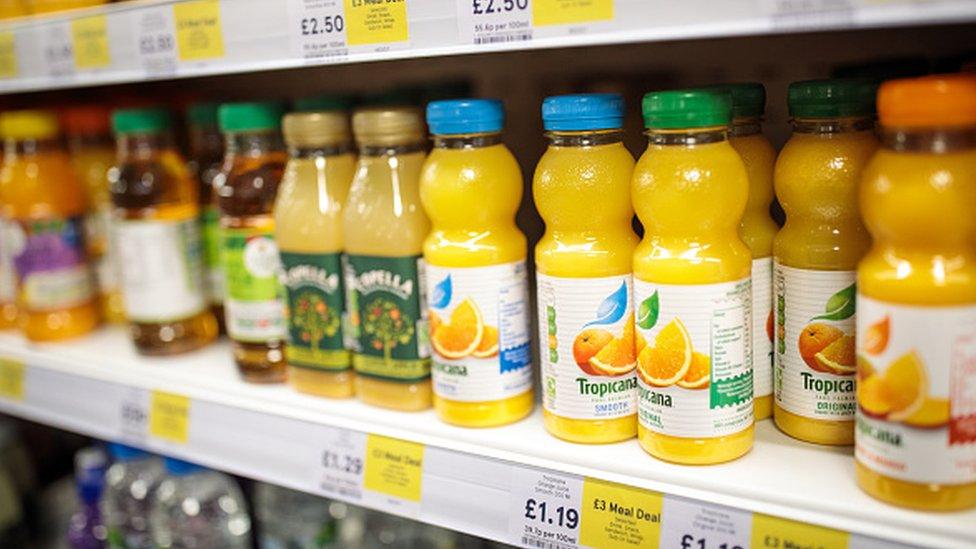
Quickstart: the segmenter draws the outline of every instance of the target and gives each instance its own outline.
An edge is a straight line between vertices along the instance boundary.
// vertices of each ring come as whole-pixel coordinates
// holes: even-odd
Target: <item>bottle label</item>
[[[860,294],[858,300],[857,418],[855,433],[855,457],[862,465],[887,477],[922,484],[964,484],[976,482],[976,305],[927,307],[899,305],[876,300]]]
[[[856,271],[825,271],[791,268],[776,262],[774,271],[775,309],[775,346],[774,391],[776,404],[791,413],[812,419],[832,421],[853,421],[855,409],[855,347]]]
[[[344,312],[344,294],[340,253],[307,254],[303,253],[280,252],[283,271],[282,280],[287,294],[288,314],[288,343],[286,347],[286,355],[289,365],[307,368],[335,371],[347,370],[351,367],[349,353],[344,347],[342,327]]]
[[[437,395],[447,399],[468,402],[502,400],[532,390],[529,305],[526,264],[523,260],[507,264],[470,268],[426,266],[426,285],[430,289],[428,296],[433,388]]]
[[[413,382],[430,378],[429,348],[424,281],[424,264],[421,256],[391,257],[347,255],[346,271],[347,307],[350,312],[350,326],[354,368],[358,374],[392,381]]]
[[[753,373],[748,350],[751,343],[751,282],[748,277],[732,282],[695,285],[674,285],[635,281],[635,301],[638,305],[637,324],[639,420],[644,427],[654,432],[676,437],[709,438],[737,433],[753,424]]]
[[[218,208],[212,206],[208,206],[203,209],[201,217],[207,296],[211,304],[219,304],[223,303],[226,291],[224,271],[221,260],[221,246],[219,216]]]
[[[14,233],[13,232],[16,228],[16,223],[5,219],[0,219],[0,304],[7,304],[12,303],[16,300],[17,278],[16,272],[14,266],[14,255],[12,251]]]
[[[226,274],[226,289],[225,316],[229,336],[238,341],[260,343],[284,338],[286,333],[283,294],[278,277],[280,266],[278,250],[271,230],[264,228],[222,228],[222,260]]]
[[[114,224],[114,237],[119,255],[122,279],[122,289],[127,317],[132,321],[150,323],[160,323],[186,319],[201,312],[206,307],[202,283],[202,264],[199,228],[195,217],[182,220],[127,220],[117,219]]]
[[[90,301],[96,292],[92,273],[87,263],[82,217],[36,220],[20,220],[11,224],[10,241],[14,264],[23,301],[30,311],[56,311],[78,306]]]
[[[636,368],[632,278],[630,274],[596,278],[569,278],[549,276],[537,271],[537,298],[540,339],[540,360],[542,364],[543,404],[546,410],[560,417],[589,420],[622,418],[636,414]]]
[[[772,370],[773,356],[774,322],[772,304],[772,257],[757,258],[752,261],[751,279],[752,313],[752,331],[751,362],[753,366],[754,397],[771,396],[773,376]]]

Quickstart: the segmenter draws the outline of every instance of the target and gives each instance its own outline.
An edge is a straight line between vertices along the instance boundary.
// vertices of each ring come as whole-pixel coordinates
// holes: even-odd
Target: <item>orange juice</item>
[[[357,167],[343,216],[343,234],[346,257],[346,303],[350,318],[347,345],[352,348],[358,398],[367,404],[408,411],[427,409],[432,405],[427,319],[423,283],[423,243],[430,230],[430,223],[422,208],[419,192],[419,180],[424,158],[424,129],[420,113],[413,109],[391,107],[361,110],[353,115],[354,136],[359,148]]]
[[[527,241],[513,221],[522,196],[522,175],[514,156],[500,140],[505,115],[501,101],[478,99],[434,101],[427,107],[427,121],[434,138],[434,147],[423,167],[419,194],[433,227],[424,244],[432,355],[432,376],[435,408],[442,421],[464,426],[477,427],[507,424],[527,416],[533,406],[529,305],[526,261]]]
[[[0,200],[7,225],[5,240],[10,246],[18,281],[18,322],[28,339],[43,341],[63,339],[87,333],[99,324],[100,312],[94,280],[85,245],[83,217],[86,210],[85,190],[77,178],[59,138],[59,128],[56,116],[48,111],[13,111],[0,115],[0,133],[5,141],[4,165],[0,181]]]
[[[874,131],[874,96],[872,84],[858,80],[829,80],[792,83],[789,90],[789,105],[795,132],[779,154],[774,171],[775,191],[786,213],[786,223],[774,239],[775,344],[774,387],[774,418],[778,427],[788,435],[814,443],[840,445],[853,444],[854,432],[855,388],[855,268],[871,242],[858,213],[857,188],[862,169],[878,146]]]
[[[864,170],[860,189],[863,218],[875,241],[858,268],[857,345],[858,349],[857,428],[855,434],[857,483],[870,495],[892,504],[926,510],[951,510],[976,507],[976,290],[976,220],[971,213],[976,200],[976,75],[946,75],[885,82],[878,93],[882,146]]]
[[[637,317],[639,442],[645,451],[663,460],[691,464],[709,464],[732,460],[748,452],[753,442],[753,371],[750,359],[751,252],[737,234],[748,197],[749,185],[747,170],[726,136],[732,113],[731,97],[725,90],[691,89],[647,93],[642,104],[649,145],[635,168],[632,190],[636,213],[645,226],[645,236],[634,253],[634,299],[638,309]]]
[[[762,117],[765,106],[765,88],[759,83],[725,85],[731,95],[733,103],[733,119],[729,134],[729,142],[743,160],[749,180],[749,196],[739,229],[739,236],[749,248],[753,256],[751,274],[752,291],[751,359],[754,379],[754,413],[756,421],[772,416],[773,311],[772,306],[772,241],[779,228],[770,216],[769,208],[773,198],[773,171],[776,155],[774,148],[762,132]]]
[[[543,121],[550,144],[535,170],[532,195],[547,229],[535,249],[540,352],[545,427],[553,435],[577,443],[608,443],[632,438],[636,433],[636,390],[631,258],[638,239],[631,228],[633,213],[630,197],[630,181],[635,161],[622,142],[623,99],[617,94],[591,94],[548,97],[542,105]]]

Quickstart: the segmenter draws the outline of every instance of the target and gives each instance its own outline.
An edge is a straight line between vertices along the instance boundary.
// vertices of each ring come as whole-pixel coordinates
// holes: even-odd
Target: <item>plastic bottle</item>
[[[266,483],[257,483],[254,488],[253,501],[257,529],[260,533],[258,545],[260,549],[322,549],[333,547],[337,540],[337,522],[330,512],[330,500]]]
[[[81,449],[75,456],[75,478],[80,507],[71,517],[67,533],[68,543],[72,549],[100,549],[105,546],[107,536],[99,503],[104,487],[104,477],[108,461],[103,450],[95,447]]]
[[[155,493],[165,475],[162,459],[142,450],[116,443],[111,443],[108,448],[114,462],[105,473],[105,489],[102,501],[105,522],[109,544],[113,549],[153,549],[149,529],[150,510]]]
[[[427,109],[427,120],[434,138],[434,148],[422,168],[420,197],[433,226],[424,244],[432,352],[432,374],[435,410],[444,422],[471,427],[496,426],[516,421],[531,413],[534,401],[530,339],[530,304],[528,296],[527,241],[514,222],[524,186],[517,161],[500,139],[505,115],[500,100],[463,99],[431,102]]]

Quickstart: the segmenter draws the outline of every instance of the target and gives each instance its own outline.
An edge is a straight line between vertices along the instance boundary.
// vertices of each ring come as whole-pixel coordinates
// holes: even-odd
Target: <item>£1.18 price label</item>
[[[663,514],[666,518],[662,526],[660,541],[661,547],[673,547],[683,549],[745,549],[750,547],[752,516],[750,512],[669,495],[664,497]]]
[[[582,477],[549,471],[520,467],[513,472],[511,480],[509,532],[513,543],[524,546],[551,547],[578,547],[582,516],[580,510],[583,487]]]

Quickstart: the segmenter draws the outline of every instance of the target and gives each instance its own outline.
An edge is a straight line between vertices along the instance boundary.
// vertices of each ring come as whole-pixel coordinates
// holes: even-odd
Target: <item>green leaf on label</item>
[[[825,314],[813,317],[811,320],[816,320],[821,319],[839,321],[852,317],[855,313],[856,309],[856,283],[837,292],[828,299],[825,309]]]
[[[652,329],[658,320],[659,312],[659,296],[657,290],[651,296],[641,302],[638,310],[637,321],[638,326],[644,329]]]

